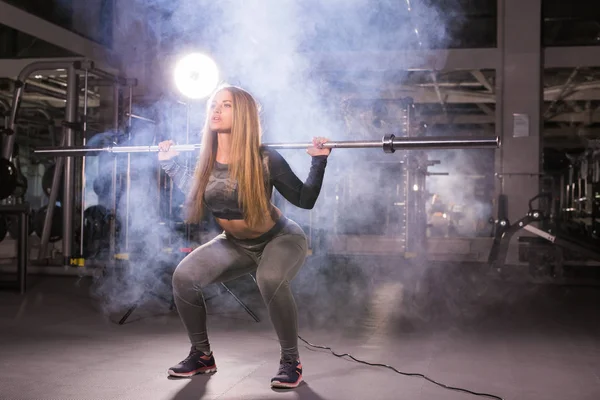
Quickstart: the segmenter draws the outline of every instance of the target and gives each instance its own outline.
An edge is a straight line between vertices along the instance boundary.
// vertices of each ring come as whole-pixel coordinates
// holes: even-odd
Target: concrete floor
[[[278,366],[278,344],[252,281],[247,276],[231,283],[231,288],[262,317],[258,324],[225,292],[220,293],[216,285],[208,291],[209,332],[219,371],[215,375],[180,379],[169,379],[165,370],[185,357],[190,347],[176,311],[169,311],[169,305],[150,295],[122,326],[116,323],[140,289],[116,280],[66,277],[32,276],[26,296],[0,291],[0,400],[130,399],[161,400],[214,399],[457,399],[491,398],[445,389],[419,377],[399,375],[388,369],[365,365],[301,344],[305,383],[295,390],[284,392],[271,390],[268,383]],[[555,399],[600,400],[600,290],[596,288],[535,285],[522,281],[501,279],[475,266],[430,266],[425,270],[406,270],[361,262],[331,265],[325,260],[307,264],[294,284],[300,317],[300,336],[315,344],[330,346],[339,353],[349,353],[362,360],[392,365],[403,372],[424,374],[442,384],[493,394],[506,399]],[[168,295],[168,286],[153,285],[156,292]]]

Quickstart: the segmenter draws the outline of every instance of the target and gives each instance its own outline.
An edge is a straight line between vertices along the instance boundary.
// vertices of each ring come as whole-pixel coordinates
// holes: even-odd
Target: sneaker
[[[282,361],[279,368],[277,375],[271,380],[271,387],[276,388],[294,388],[298,386],[302,381],[302,366],[299,360],[292,363]]]
[[[198,374],[216,372],[217,370],[214,357],[212,352],[208,356],[204,354],[204,352],[197,350],[193,346],[188,357],[175,366],[171,367],[168,371],[169,376],[182,377],[189,377]]]

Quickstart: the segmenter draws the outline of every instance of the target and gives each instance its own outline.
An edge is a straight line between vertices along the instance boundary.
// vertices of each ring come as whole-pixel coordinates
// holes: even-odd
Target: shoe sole
[[[302,376],[301,375],[297,381],[293,383],[281,382],[277,381],[271,382],[271,387],[274,388],[280,388],[285,389],[294,388],[298,387],[303,380]]]
[[[217,367],[212,367],[208,368],[202,368],[191,372],[185,373],[179,373],[172,371],[174,370],[169,370],[168,373],[170,376],[179,377],[189,377],[193,376],[197,374],[206,374],[213,373],[217,371]]]

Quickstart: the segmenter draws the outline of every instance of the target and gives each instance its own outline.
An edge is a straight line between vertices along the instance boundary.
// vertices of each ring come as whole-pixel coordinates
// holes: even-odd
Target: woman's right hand
[[[167,141],[160,142],[158,145],[159,149],[158,156],[158,160],[160,161],[164,161],[169,160],[179,155],[179,152],[175,150],[171,150],[170,147],[175,144],[175,142],[171,140],[165,140]]]

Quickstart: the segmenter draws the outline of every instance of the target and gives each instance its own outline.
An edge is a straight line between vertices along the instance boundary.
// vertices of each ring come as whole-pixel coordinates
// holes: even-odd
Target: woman
[[[159,159],[162,167],[177,186],[187,194],[187,222],[196,223],[201,219],[205,208],[211,212],[224,232],[192,252],[177,266],[173,276],[173,292],[179,314],[188,333],[192,346],[189,356],[168,371],[169,375],[183,377],[216,371],[216,364],[208,340],[206,324],[206,310],[201,288],[213,283],[230,280],[256,270],[257,283],[280,343],[281,352],[280,367],[277,374],[271,381],[271,387],[290,388],[298,386],[302,380],[302,368],[299,358],[297,339],[297,312],[289,283],[296,275],[304,262],[307,250],[306,236],[297,224],[284,216],[270,201],[273,186],[289,201],[300,208],[311,209],[318,198],[330,149],[321,148],[326,138],[313,138],[313,146],[306,151],[313,158],[307,182],[302,183],[279,152],[261,146],[261,130],[258,105],[249,93],[237,87],[227,86],[216,91],[209,101],[206,121],[203,133],[201,154],[193,175],[174,160],[177,152],[170,150],[172,140],[159,143]]]

